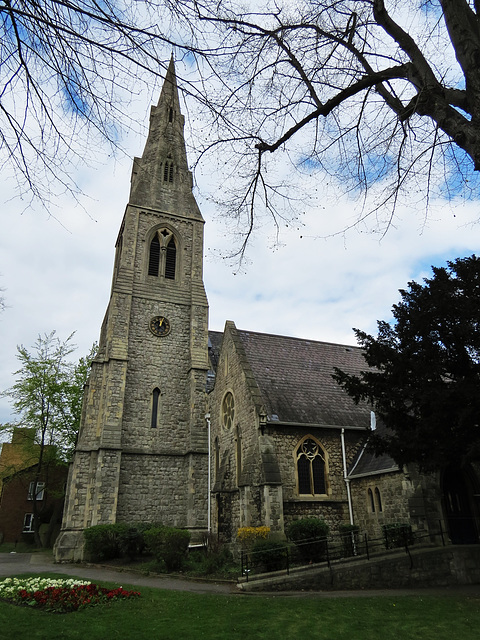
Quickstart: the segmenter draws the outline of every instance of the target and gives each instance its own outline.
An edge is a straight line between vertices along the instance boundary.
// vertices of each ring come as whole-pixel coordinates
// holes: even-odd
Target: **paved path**
[[[203,593],[231,594],[237,592],[236,586],[230,583],[195,581],[197,580],[187,580],[165,576],[146,576],[133,572],[110,569],[99,566],[80,564],[54,564],[52,559],[42,554],[14,553],[7,554],[1,553],[0,558],[0,577],[4,577],[26,573],[59,573],[82,578],[92,581],[107,581],[121,585],[125,584],[137,586],[145,586],[173,590]]]
[[[103,567],[98,565],[76,564],[54,564],[50,557],[40,553],[36,554],[16,553],[7,554],[1,553],[0,558],[0,578],[25,573],[59,573],[87,579],[93,581],[106,581],[121,585],[145,586],[170,590],[231,595],[237,594],[246,597],[264,596],[277,597],[335,598],[387,596],[388,597],[433,595],[440,596],[458,596],[480,598],[480,585],[473,585],[415,589],[370,590],[356,591],[293,591],[250,593],[243,593],[238,590],[235,584],[176,578],[161,575],[155,576],[145,576],[133,571]]]

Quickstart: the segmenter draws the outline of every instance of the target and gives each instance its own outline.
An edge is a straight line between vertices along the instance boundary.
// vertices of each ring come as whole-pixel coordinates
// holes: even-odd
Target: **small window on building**
[[[227,392],[224,397],[222,404],[222,421],[223,425],[226,429],[230,429],[233,425],[235,414],[235,406],[233,394],[231,392]]]
[[[375,503],[373,493],[371,489],[369,488],[367,493],[368,495],[368,500],[370,508],[372,513],[375,513]]]
[[[44,496],[45,482],[37,482],[35,491],[35,482],[30,482],[28,492],[28,500],[35,500],[39,501],[43,500]]]
[[[28,513],[24,515],[24,520],[22,532],[25,533],[32,533],[34,530],[33,526],[34,518],[32,513]]]
[[[382,512],[383,510],[381,496],[381,495],[379,490],[377,486],[375,489],[375,499],[376,505],[378,509],[378,512]]]
[[[168,115],[169,123],[172,123],[173,121],[173,117],[174,113],[173,108],[170,107],[169,110]]]
[[[298,488],[298,495],[323,495],[327,494],[326,483],[325,456],[322,448],[319,443],[312,438],[307,438],[301,442],[296,451],[296,457]]]
[[[152,395],[152,401],[151,424],[151,428],[157,428],[158,424],[159,406],[160,391],[158,388],[154,388]]]

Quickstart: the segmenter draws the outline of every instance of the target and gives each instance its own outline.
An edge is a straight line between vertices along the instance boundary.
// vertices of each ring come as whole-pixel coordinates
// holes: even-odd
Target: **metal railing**
[[[411,547],[426,544],[430,545],[445,546],[447,537],[441,520],[436,531],[412,531],[411,525],[383,525],[383,536],[379,538],[369,538],[368,534],[357,531],[329,535],[328,537],[298,541],[294,543],[279,543],[249,551],[243,550],[241,554],[241,567],[242,575],[247,581],[251,575],[276,571],[284,571],[288,575],[293,567],[317,567],[323,563],[330,568],[331,562],[356,559],[365,559],[370,560],[373,555],[396,549],[404,549],[413,564],[410,552]]]

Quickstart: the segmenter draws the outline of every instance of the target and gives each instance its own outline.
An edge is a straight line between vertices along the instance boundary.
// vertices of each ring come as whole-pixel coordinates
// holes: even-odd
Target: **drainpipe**
[[[210,413],[205,414],[205,419],[207,423],[208,431],[208,470],[207,493],[207,510],[208,508],[207,517],[207,529],[209,534],[211,530],[211,426]]]
[[[348,503],[349,511],[350,525],[354,524],[352,504],[350,485],[350,480],[347,476],[346,455],[344,433],[345,435],[345,430],[343,427],[341,430],[341,444],[342,448],[343,468],[344,479],[346,486]]]

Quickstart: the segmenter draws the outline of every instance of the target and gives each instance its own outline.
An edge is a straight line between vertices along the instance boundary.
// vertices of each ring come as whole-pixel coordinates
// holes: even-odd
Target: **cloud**
[[[418,280],[428,275],[430,265],[473,253],[479,247],[480,229],[475,223],[478,213],[478,203],[434,204],[432,218],[425,225],[415,206],[398,209],[395,223],[384,237],[355,228],[344,235],[331,235],[345,227],[358,215],[359,205],[334,185],[318,204],[307,211],[298,223],[281,228],[277,239],[271,224],[260,224],[248,253],[248,263],[237,273],[228,260],[220,258],[235,237],[236,228],[219,219],[213,204],[203,197],[199,197],[205,224],[204,278],[210,306],[210,328],[222,331],[226,319],[232,320],[242,329],[354,344],[353,326],[374,333],[377,319],[389,319],[392,305],[399,300],[398,290],[413,279]],[[78,173],[78,181],[89,198],[85,211],[65,196],[60,200],[55,219],[34,211],[22,213],[22,202],[9,200],[8,185],[4,191],[0,245],[0,287],[4,287],[7,308],[0,316],[0,390],[11,386],[16,368],[16,344],[31,346],[39,335],[55,329],[62,339],[76,331],[77,357],[86,354],[94,340],[98,340],[101,324],[109,298],[116,237],[128,198],[131,167],[131,158],[119,161],[103,158],[104,166]],[[9,399],[0,398],[0,423],[10,419]],[[129,143],[136,154],[141,153],[145,140],[137,138]],[[210,173],[204,170],[206,192],[210,187]]]

